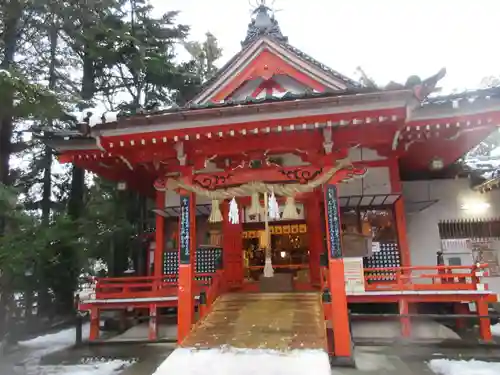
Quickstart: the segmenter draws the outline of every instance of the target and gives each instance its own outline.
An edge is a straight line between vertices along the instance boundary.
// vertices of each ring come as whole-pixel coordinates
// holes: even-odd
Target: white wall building
[[[405,200],[407,215],[407,230],[411,256],[411,263],[415,265],[436,265],[436,253],[442,249],[442,243],[439,231],[439,222],[446,220],[484,220],[500,218],[500,190],[494,190],[484,194],[471,190],[469,179],[443,179],[439,180],[412,181],[403,183],[403,196]],[[460,250],[448,251],[444,249],[445,264],[450,264],[450,258],[460,258],[461,265],[470,265],[474,262],[472,253],[463,248]],[[500,276],[484,278],[492,291],[500,295]],[[500,256],[500,238],[492,238],[491,247],[496,253],[497,260]]]

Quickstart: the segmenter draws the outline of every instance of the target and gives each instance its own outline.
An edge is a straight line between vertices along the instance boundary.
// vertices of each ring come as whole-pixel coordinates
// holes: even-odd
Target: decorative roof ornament
[[[243,48],[255,40],[262,36],[268,36],[280,42],[288,43],[288,37],[284,36],[282,33],[278,23],[274,16],[274,13],[272,9],[266,5],[266,0],[259,0],[258,6],[252,13],[254,17],[248,26],[247,34],[245,40],[241,43]]]

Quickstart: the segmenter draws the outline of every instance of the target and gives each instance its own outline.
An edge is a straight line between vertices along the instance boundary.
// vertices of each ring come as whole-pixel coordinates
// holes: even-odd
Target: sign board
[[[342,256],[340,233],[341,230],[340,225],[340,219],[339,206],[337,198],[337,189],[336,185],[327,185],[325,195],[326,215],[327,219],[328,243],[329,250],[331,258],[341,258]]]
[[[363,257],[353,257],[351,258],[343,258],[344,266],[344,273],[345,287],[346,293],[361,293],[365,291],[364,269],[363,264]]]
[[[381,247],[380,242],[372,242],[372,253],[376,253],[381,251]]]
[[[190,209],[190,196],[180,196],[180,202],[181,216],[179,234],[179,242],[180,250],[179,248],[180,262],[182,264],[190,264],[190,218],[191,214]]]

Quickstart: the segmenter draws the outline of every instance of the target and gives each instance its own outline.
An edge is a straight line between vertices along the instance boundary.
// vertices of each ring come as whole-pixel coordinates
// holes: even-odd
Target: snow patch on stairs
[[[238,349],[234,348],[202,349],[178,348],[159,366],[153,375],[197,375],[201,374],[222,375],[258,375],[305,375],[313,373],[317,375],[331,375],[328,353],[320,350],[296,350],[285,352],[257,349]]]

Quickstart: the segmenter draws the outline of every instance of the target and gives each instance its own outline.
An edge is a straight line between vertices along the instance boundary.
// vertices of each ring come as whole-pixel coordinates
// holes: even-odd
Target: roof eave
[[[151,128],[166,127],[170,129],[183,129],[183,124],[187,122],[218,122],[223,123],[224,118],[247,116],[267,114],[271,116],[275,114],[282,114],[287,111],[296,112],[313,108],[327,108],[344,107],[350,110],[355,105],[360,107],[366,105],[372,110],[389,105],[392,108],[405,107],[414,98],[412,90],[400,90],[398,91],[369,93],[340,96],[314,98],[256,104],[240,105],[181,111],[177,112],[137,117],[112,123],[100,124],[92,128],[91,135],[95,137],[104,136],[125,132],[129,134],[148,132]],[[192,125],[188,128],[199,127]]]

